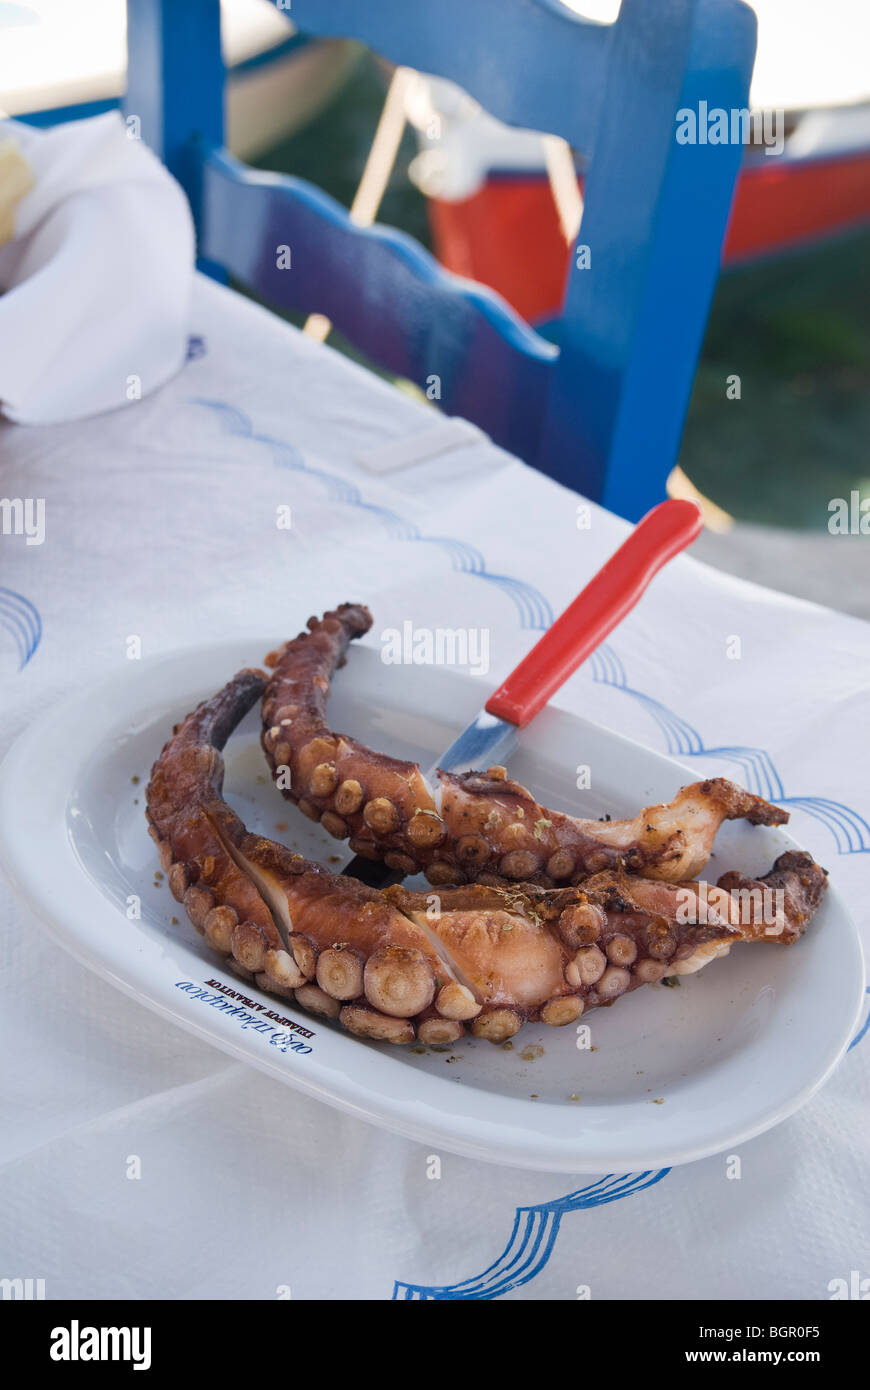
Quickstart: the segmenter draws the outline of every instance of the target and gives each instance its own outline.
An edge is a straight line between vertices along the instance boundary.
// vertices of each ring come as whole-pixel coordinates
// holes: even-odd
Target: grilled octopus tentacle
[[[746,818],[753,824],[776,825],[786,823],[789,814],[721,777],[684,787],[671,803],[646,808],[630,821],[583,820],[544,808],[500,767],[456,776],[440,773],[437,793],[428,786],[419,765],[377,753],[327,727],[325,713],[332,675],[345,660],[348,642],[368,631],[372,617],[363,606],[345,604],[320,620],[311,618],[305,631],[266,659],[274,669],[263,699],[263,748],[283,794],[336,838],[349,838],[351,850],[369,859],[380,859],[401,875],[423,870],[433,885],[528,880],[544,886],[577,882],[583,875],[619,865],[654,878],[676,881],[694,877],[706,864],[716,833],[724,819]]]
[[[262,695],[265,682],[262,672],[244,669],[218,693],[177,726],[153,768],[146,794],[149,834],[157,842],[161,866],[167,874],[170,891],[184,907],[192,923],[214,948],[240,962],[245,954],[242,942],[257,934],[269,942],[270,949],[281,947],[271,914],[251,882],[228,857],[203,809],[223,782],[223,760],[220,752],[231,732]]]
[[[530,1018],[556,1026],[570,1023],[587,1010],[680,969],[695,968],[747,935],[728,910],[689,921],[661,891],[674,886],[630,879],[622,872],[601,873],[582,886],[547,889],[532,885],[454,887],[437,894],[414,893],[397,886],[380,892],[349,878],[337,876],[268,839],[250,833],[222,797],[223,761],[219,751],[237,722],[261,694],[265,681],[257,671],[244,671],[178,726],[154,766],[147,791],[148,820],[172,888],[194,923],[242,976],[367,1038],[396,1042],[451,1043],[469,1027],[474,1036],[502,1042]],[[794,932],[806,922],[813,862],[799,855],[800,863],[777,869]]]

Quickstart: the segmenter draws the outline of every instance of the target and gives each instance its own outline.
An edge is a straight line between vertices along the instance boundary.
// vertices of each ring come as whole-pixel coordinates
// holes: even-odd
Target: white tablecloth
[[[4,885],[0,889],[0,1087],[0,1277],[44,1278],[50,1297],[277,1298],[386,1299],[405,1296],[574,1300],[582,1284],[597,1298],[830,1298],[829,1283],[866,1267],[870,1146],[866,1117],[870,1042],[853,1047],[825,1089],[794,1118],[742,1148],[742,1180],[727,1181],[724,1156],[624,1181],[563,1178],[483,1165],[443,1153],[441,1180],[427,1178],[427,1149],[346,1117],[233,1062],[129,1001],[56,950]],[[208,638],[273,629],[289,636],[309,614],[348,598],[368,601],[382,626],[488,626],[495,635],[490,680],[504,674],[626,533],[625,523],[594,508],[590,529],[577,529],[576,498],[460,428],[457,449],[390,473],[371,470],[379,445],[431,429],[431,412],[223,289],[197,282],[191,358],[181,375],[146,401],[75,425],[32,428],[0,425],[0,496],[45,500],[45,542],[0,536],[0,658],[3,747],[58,695],[119,669],[130,632],[142,636],[143,659]],[[869,629],[860,622],[744,584],[684,558],[669,567],[600,657],[576,674],[557,702],[694,763],[789,801],[795,834],[829,869],[865,929],[870,838]],[[507,1249],[518,1207],[542,1212]],[[292,530],[275,527],[276,506],[292,506]],[[141,1179],[127,1179],[127,1157],[141,1157]],[[741,638],[742,659],[728,659],[728,638]],[[545,1231],[532,1257],[527,1230]]]

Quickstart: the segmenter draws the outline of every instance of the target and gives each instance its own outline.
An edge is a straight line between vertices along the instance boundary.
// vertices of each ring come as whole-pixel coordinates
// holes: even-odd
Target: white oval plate
[[[578,1048],[577,1030],[526,1026],[508,1050],[466,1037],[451,1050],[410,1049],[365,1043],[239,981],[203,943],[154,871],[158,867],[143,815],[148,771],[174,723],[243,666],[259,664],[273,641],[213,644],[140,666],[64,702],[19,738],[0,771],[0,862],[58,943],[121,990],[209,1042],[310,1095],[409,1137],[491,1162],[560,1172],[595,1173],[673,1166],[718,1152],[764,1131],[790,1115],[822,1085],[848,1046],[862,1005],[863,958],[855,929],[833,887],[803,940],[794,947],[742,946],[676,988],[649,985],[608,1009],[589,1014],[592,1048]],[[579,814],[620,816],[669,797],[699,773],[572,715],[549,709],[525,733],[510,770],[547,805]],[[355,646],[330,698],[330,723],[378,749],[431,762],[481,706],[485,694],[479,682],[439,667],[385,667],[373,648]],[[248,825],[338,869],[346,849],[280,799],[269,780],[258,744],[259,712],[254,709],[227,745],[226,794]],[[794,841],[784,832],[737,823],[722,827],[708,875],[712,882],[729,867],[760,874]],[[591,767],[593,791],[575,790],[579,764]],[[141,900],[141,919],[126,916],[133,898]]]

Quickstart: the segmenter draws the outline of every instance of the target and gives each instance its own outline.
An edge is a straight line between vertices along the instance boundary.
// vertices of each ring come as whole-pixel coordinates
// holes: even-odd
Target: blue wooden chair
[[[590,248],[588,269],[573,256],[556,348],[532,331],[494,292],[446,273],[411,238],[390,228],[355,226],[341,206],[306,181],[248,169],[223,149],[219,0],[128,0],[129,83],[125,110],[140,117],[142,134],[184,185],[195,213],[202,255],[279,307],[325,314],[345,337],[380,366],[421,384],[439,377],[441,408],[472,420],[526,462],[632,520],[663,497],[667,477],[676,460],[742,150],[738,144],[677,143],[678,109],[746,108],[755,48],[755,15],[739,0],[624,0],[617,20],[608,26],[580,18],[556,0],[438,0],[437,4],[390,0],[292,0],[292,22],[313,35],[354,37],[395,63],[451,78],[500,120],[560,135],[589,160],[579,244]]]

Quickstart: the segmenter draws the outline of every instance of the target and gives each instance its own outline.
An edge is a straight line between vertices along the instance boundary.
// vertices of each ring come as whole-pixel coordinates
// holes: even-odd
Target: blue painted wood
[[[221,50],[219,0],[127,0],[128,77],[123,107],[125,114],[139,116],[142,136],[186,190],[197,224],[200,220],[201,172],[206,151],[223,144],[224,70]]]
[[[356,228],[341,205],[305,181],[250,169],[223,150],[210,155],[205,174],[203,253],[275,304],[300,313],[323,312],[341,333],[386,369],[417,382],[450,413],[474,419],[498,442],[529,458],[535,451],[550,368],[558,351],[528,327],[500,297],[483,286],[448,274],[411,237],[388,227]]]
[[[84,102],[72,105],[16,114],[15,120],[36,128],[49,128],[55,125],[77,120],[90,118],[118,108],[120,104],[119,99],[107,98],[107,99]]]
[[[586,181],[586,201],[579,242],[590,247],[591,268],[570,270],[559,334],[560,354],[548,399],[547,418],[536,462],[547,474],[580,490],[634,521],[664,496],[666,478],[676,461],[710,303],[719,271],[721,247],[742,152],[740,145],[678,144],[675,137],[675,113],[705,100],[710,108],[746,108],[755,50],[755,16],[745,6],[726,0],[669,0],[666,10],[645,0],[623,0],[620,22],[615,28],[602,116]]]
[[[293,0],[289,16],[299,28],[319,36],[354,38],[395,63],[450,79],[465,89],[490,112],[505,122],[560,135],[578,150],[589,150],[598,122],[613,26],[588,21],[554,0]],[[663,0],[652,0],[653,6],[661,12]]]
[[[293,0],[292,21],[314,35],[356,37],[394,61],[455,79],[501,119],[559,133],[590,159],[579,245],[589,246],[590,268],[570,270],[557,354],[491,293],[447,275],[407,237],[384,228],[359,229],[336,203],[302,181],[249,171],[221,151],[214,95],[218,0],[189,0],[197,21],[170,0],[127,0],[139,23],[131,32],[131,91],[156,129],[161,91],[167,92],[157,147],[191,194],[205,253],[271,301],[304,312],[323,311],[352,342],[385,368],[410,377],[423,387],[439,377],[441,406],[481,424],[495,440],[554,477],[634,519],[664,495],[665,481],[676,459],[741,153],[740,146],[676,143],[676,112],[682,107],[746,107],[755,46],[755,18],[741,0],[624,0],[617,23],[607,27],[579,19],[554,0],[440,0],[436,6],[395,0]],[[175,94],[196,33],[196,51],[212,55],[182,95]],[[279,269],[280,246],[289,246],[291,268]]]

